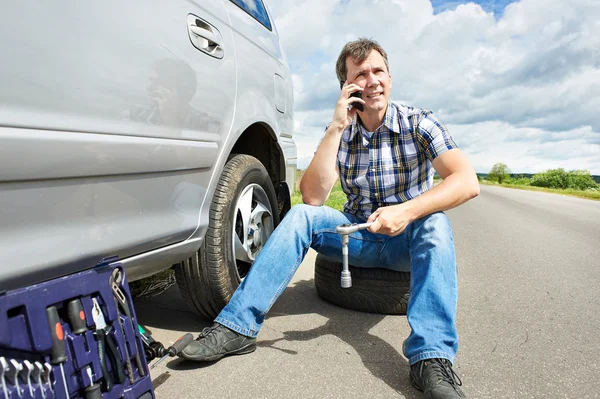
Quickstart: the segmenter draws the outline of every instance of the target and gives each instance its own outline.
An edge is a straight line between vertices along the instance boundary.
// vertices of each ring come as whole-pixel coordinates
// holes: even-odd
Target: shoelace
[[[212,326],[204,328],[196,339],[197,340],[199,340],[203,338],[207,338],[220,326],[217,324],[213,324]]]
[[[449,361],[440,359],[431,359],[431,365],[437,373],[442,381],[448,382],[450,384],[454,387],[458,386],[462,386],[462,382],[459,376],[455,373],[450,364]],[[422,376],[423,369],[425,364],[425,360],[421,365],[420,369],[420,373]]]

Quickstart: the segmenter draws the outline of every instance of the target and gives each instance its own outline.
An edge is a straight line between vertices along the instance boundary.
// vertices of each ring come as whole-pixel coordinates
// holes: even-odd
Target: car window
[[[271,24],[267,13],[262,0],[230,0],[235,4],[244,10],[258,21],[268,29],[271,30]]]

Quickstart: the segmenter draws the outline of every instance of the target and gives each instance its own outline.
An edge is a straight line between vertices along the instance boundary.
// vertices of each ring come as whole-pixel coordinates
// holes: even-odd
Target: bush
[[[575,170],[570,172],[569,173],[569,187],[575,189],[582,190],[593,189],[597,189],[598,185],[595,181],[588,170]]]
[[[552,169],[541,173],[535,174],[531,180],[531,185],[540,187],[566,189],[569,188],[579,190],[584,190],[598,187],[588,170],[576,170],[568,172],[561,168],[559,169]]]
[[[524,177],[521,177],[517,178],[511,178],[505,181],[506,184],[519,185],[529,186],[531,182],[531,179]]]

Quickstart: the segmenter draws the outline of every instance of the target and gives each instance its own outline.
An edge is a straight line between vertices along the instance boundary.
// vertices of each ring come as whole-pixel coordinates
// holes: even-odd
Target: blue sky
[[[414,0],[267,0],[276,25],[293,75],[295,103],[295,121],[294,136],[298,146],[299,167],[304,168],[310,161],[325,127],[331,119],[339,91],[334,62],[345,42],[364,36],[377,40],[388,53],[392,83],[391,101],[431,110],[447,127],[455,140],[467,155],[478,172],[488,172],[494,163],[503,162],[514,172],[533,173],[555,168],[584,169],[600,174],[600,87],[600,0],[555,0],[550,3],[546,0],[493,1],[485,0],[477,2]]]
[[[502,17],[503,13],[506,6],[515,0],[484,0],[482,1],[476,1],[472,2],[481,6],[484,11],[489,12],[493,12],[496,18]],[[455,9],[459,5],[467,2],[461,1],[447,1],[433,0],[431,1],[433,8],[435,14],[445,11]]]

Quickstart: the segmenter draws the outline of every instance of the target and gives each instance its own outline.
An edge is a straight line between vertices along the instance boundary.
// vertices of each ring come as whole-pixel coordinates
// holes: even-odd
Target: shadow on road
[[[153,297],[143,297],[134,299],[136,314],[139,323],[145,326],[151,326],[156,328],[186,332],[199,332],[206,327],[212,325],[212,321],[203,318],[191,311],[181,296],[176,286],[174,286],[157,296]]]
[[[287,288],[269,313],[266,323],[268,326],[269,320],[280,316],[295,315],[311,313],[317,314],[327,319],[325,324],[317,328],[306,331],[283,331],[283,337],[275,340],[261,340],[259,335],[257,346],[271,348],[293,355],[294,351],[277,348],[276,343],[280,341],[309,341],[325,335],[331,335],[335,336],[352,346],[361,359],[366,369],[376,377],[406,398],[412,399],[421,398],[421,394],[411,386],[408,376],[409,366],[407,361],[396,348],[377,336],[368,332],[385,317],[406,317],[400,316],[390,316],[360,312],[344,309],[326,302],[318,297],[314,285],[314,280],[299,281],[295,286]]]
[[[416,399],[422,397],[410,384],[408,377],[409,365],[400,352],[401,348],[395,348],[384,340],[368,332],[386,317],[405,317],[399,316],[388,316],[347,310],[325,302],[317,296],[313,279],[298,282],[293,286],[286,289],[269,313],[265,325],[269,327],[269,320],[283,316],[309,314],[317,314],[328,320],[325,324],[309,331],[283,331],[283,337],[273,340],[261,340],[260,335],[256,344],[260,347],[274,349],[289,355],[296,355],[296,351],[276,347],[279,341],[309,341],[327,335],[334,335],[352,347],[360,357],[366,369],[374,376],[408,399]],[[157,297],[151,298],[140,298],[136,300],[136,311],[140,323],[163,329],[198,333],[213,322],[200,317],[188,309],[177,289],[172,288]],[[196,363],[175,359],[168,362],[167,367],[173,370],[186,370],[210,367],[213,363]]]

